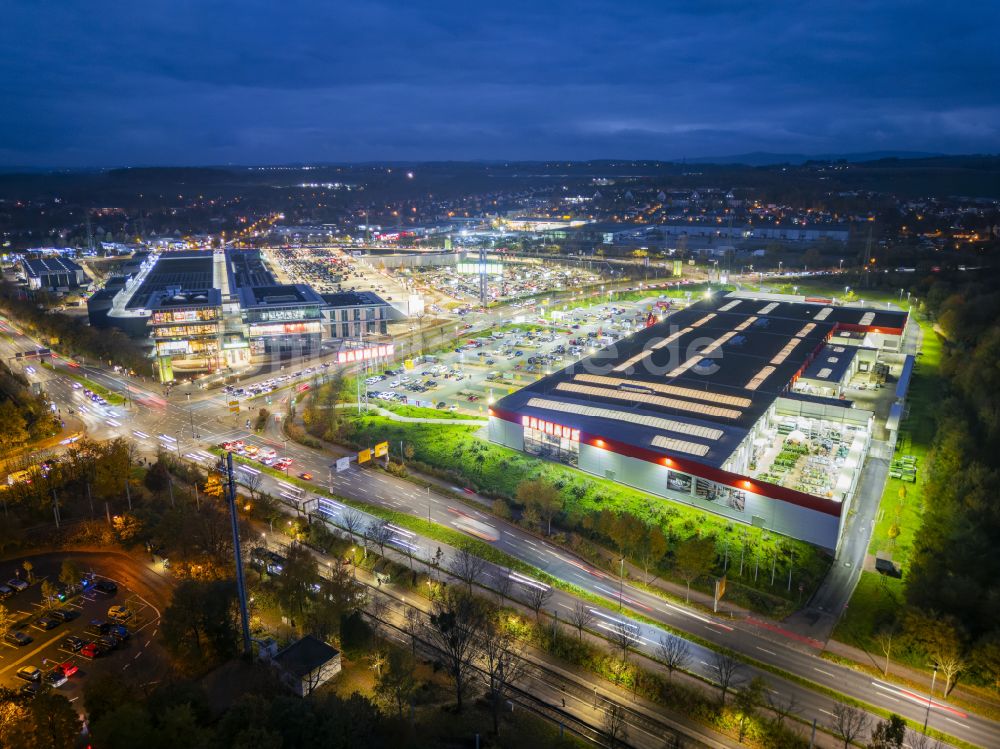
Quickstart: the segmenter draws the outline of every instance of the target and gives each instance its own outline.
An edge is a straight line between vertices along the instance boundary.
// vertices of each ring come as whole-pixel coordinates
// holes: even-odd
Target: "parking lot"
[[[415,405],[443,411],[457,411],[465,415],[484,416],[487,407],[493,400],[587,356],[637,330],[643,325],[657,298],[653,296],[640,302],[608,303],[556,312],[555,320],[551,311],[544,317],[531,305],[522,306],[509,324],[473,335],[472,331],[454,341],[454,347],[414,362],[413,368],[399,367],[367,374],[365,382],[369,402],[375,405]]]
[[[122,565],[91,564],[95,559],[82,556],[48,554],[31,558],[33,566],[30,576],[20,560],[0,563],[0,605],[5,607],[9,620],[0,639],[0,685],[26,691],[56,689],[74,703],[81,696],[83,685],[96,673],[109,672],[122,673],[132,669],[139,679],[154,680],[164,662],[156,643],[161,613],[158,607],[128,584],[121,573]],[[70,558],[82,574],[79,584],[71,587],[59,582],[61,564]],[[51,601],[44,600],[43,591],[51,585],[59,592]]]

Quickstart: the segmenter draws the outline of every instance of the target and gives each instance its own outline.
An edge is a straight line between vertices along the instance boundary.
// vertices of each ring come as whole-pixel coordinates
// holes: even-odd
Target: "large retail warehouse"
[[[857,406],[844,395],[851,383],[876,375],[880,353],[898,351],[908,316],[896,310],[791,301],[791,297],[748,298],[735,295],[699,302],[634,335],[498,401],[490,410],[490,439],[515,449],[573,465],[580,469],[679,502],[834,550],[855,493],[874,427],[874,412]]]

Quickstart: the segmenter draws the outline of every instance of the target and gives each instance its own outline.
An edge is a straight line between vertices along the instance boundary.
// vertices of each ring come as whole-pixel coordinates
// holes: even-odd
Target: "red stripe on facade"
[[[837,502],[719,469],[688,459],[665,456],[661,453],[599,435],[581,431],[581,442],[601,449],[680,471],[725,485],[836,517],[841,517],[842,504]],[[521,416],[517,413],[492,407],[491,415],[522,427]]]

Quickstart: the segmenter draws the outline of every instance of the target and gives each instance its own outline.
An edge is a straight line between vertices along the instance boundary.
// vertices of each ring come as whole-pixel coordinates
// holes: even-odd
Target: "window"
[[[564,432],[561,428],[557,434],[555,425],[533,419],[528,422],[536,426],[524,426],[524,450],[529,454],[575,466],[579,463],[579,439],[573,440],[571,431],[569,436],[564,436]],[[580,432],[576,432],[577,438]],[[550,427],[547,431],[546,426]]]

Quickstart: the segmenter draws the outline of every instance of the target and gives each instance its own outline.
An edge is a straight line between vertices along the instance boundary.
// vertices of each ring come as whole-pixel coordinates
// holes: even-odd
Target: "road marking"
[[[969,726],[946,716],[945,719],[950,722],[963,728],[969,729]]]
[[[774,656],[778,655],[773,651],[769,650],[759,646],[756,646],[758,650],[759,650],[773,656]]]
[[[814,667],[815,672],[816,671],[832,678],[836,678],[833,674],[827,671],[825,671],[816,667]]]
[[[831,712],[824,709],[820,708],[819,711],[831,716],[836,717],[835,714]]]

